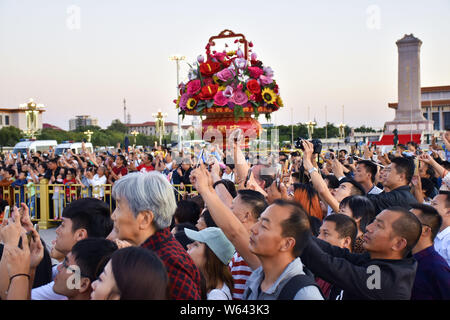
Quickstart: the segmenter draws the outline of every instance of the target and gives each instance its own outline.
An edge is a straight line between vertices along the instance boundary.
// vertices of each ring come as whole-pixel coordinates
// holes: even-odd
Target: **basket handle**
[[[244,56],[247,61],[248,59],[248,42],[243,34],[239,33],[240,34],[236,34],[232,31],[228,29],[226,29],[219,33],[219,35],[210,37],[208,43],[210,47],[215,45],[215,44],[214,40],[218,39],[237,38],[242,38],[238,41],[244,45]]]

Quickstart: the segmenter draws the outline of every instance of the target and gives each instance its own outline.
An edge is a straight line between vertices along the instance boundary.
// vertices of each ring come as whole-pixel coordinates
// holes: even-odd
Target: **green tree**
[[[7,146],[14,146],[20,139],[24,137],[24,136],[23,132],[19,129],[13,126],[8,126],[1,129],[0,130],[0,147]]]
[[[129,132],[128,131],[128,127],[118,119],[116,119],[112,121],[111,125],[107,127],[107,130],[115,131],[125,133]]]

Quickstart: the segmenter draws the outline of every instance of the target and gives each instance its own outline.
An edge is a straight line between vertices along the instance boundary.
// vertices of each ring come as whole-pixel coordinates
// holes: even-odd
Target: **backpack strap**
[[[299,290],[305,287],[312,286],[316,286],[323,297],[323,295],[319,287],[316,283],[313,277],[305,274],[300,274],[302,275],[297,275],[288,280],[288,281],[282,288],[277,300],[293,300],[295,296]]]

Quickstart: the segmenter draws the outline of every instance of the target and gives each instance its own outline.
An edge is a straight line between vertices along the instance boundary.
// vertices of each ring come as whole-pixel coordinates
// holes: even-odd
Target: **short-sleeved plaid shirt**
[[[152,250],[158,255],[165,265],[169,279],[170,294],[169,298],[175,300],[201,300],[200,283],[200,272],[189,255],[186,251],[170,232],[168,227],[164,229],[159,230],[142,244],[141,247]]]

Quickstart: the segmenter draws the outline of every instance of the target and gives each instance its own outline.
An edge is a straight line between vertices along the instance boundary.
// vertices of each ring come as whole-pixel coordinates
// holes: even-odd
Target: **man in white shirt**
[[[447,262],[450,266],[450,191],[439,191],[439,194],[432,199],[431,205],[437,210],[439,214],[442,218],[442,224],[439,232],[436,237],[434,241],[434,248]]]
[[[62,216],[62,222],[56,231],[56,237],[55,248],[65,256],[71,251],[73,246],[79,241],[89,237],[98,238],[106,238],[112,230],[113,226],[113,221],[111,220],[109,207],[106,203],[100,200],[88,198],[72,201],[64,210]],[[54,292],[53,288],[54,284],[53,281],[45,285],[32,289],[31,296],[31,300],[66,300],[67,298]],[[57,265],[52,268],[52,278],[54,279],[57,273]]]

